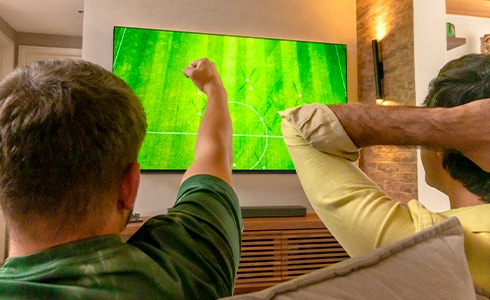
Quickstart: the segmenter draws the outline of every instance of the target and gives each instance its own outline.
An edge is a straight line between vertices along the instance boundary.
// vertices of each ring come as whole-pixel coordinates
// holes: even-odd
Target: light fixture
[[[383,86],[384,73],[383,68],[383,64],[379,57],[379,51],[378,42],[375,38],[372,42],[373,59],[374,65],[375,89],[376,87],[376,102],[379,103],[384,101]]]

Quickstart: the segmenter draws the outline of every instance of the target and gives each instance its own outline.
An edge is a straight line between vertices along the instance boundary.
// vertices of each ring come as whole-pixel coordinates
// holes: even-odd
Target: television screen
[[[178,171],[187,169],[193,160],[197,130],[206,105],[206,95],[200,92],[182,73],[182,69],[195,59],[206,57],[214,62],[228,93],[229,107],[233,124],[233,145],[234,149],[233,170],[246,171],[294,171],[294,166],[282,138],[279,111],[307,103],[342,104],[347,102],[346,71],[346,45],[325,43],[175,31],[122,27],[115,27],[113,43],[113,72],[127,82],[142,101],[148,121],[148,130],[138,159],[142,170]]]

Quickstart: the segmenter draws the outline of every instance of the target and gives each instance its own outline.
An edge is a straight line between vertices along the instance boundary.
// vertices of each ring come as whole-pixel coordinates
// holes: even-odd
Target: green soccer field
[[[346,103],[346,45],[266,39],[121,27],[114,27],[114,53],[113,72],[125,80],[142,100],[148,123],[148,131],[138,159],[143,170],[185,170],[193,160],[197,129],[205,109],[206,97],[182,74],[182,69],[195,59],[206,57],[215,63],[228,94],[230,111],[233,124],[234,170],[261,170],[276,171],[295,170],[281,135],[279,111],[307,103],[339,104]]]

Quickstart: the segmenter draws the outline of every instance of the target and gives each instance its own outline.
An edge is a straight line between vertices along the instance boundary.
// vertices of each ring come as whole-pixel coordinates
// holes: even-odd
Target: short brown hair
[[[105,203],[100,203],[101,195],[117,188],[129,166],[137,160],[137,156],[146,132],[146,119],[141,102],[124,81],[98,65],[82,60],[46,60],[18,68],[0,83],[0,203],[8,221],[13,221],[21,228],[27,228],[30,217],[42,217],[57,224],[57,218],[62,224],[91,215],[95,218]]]

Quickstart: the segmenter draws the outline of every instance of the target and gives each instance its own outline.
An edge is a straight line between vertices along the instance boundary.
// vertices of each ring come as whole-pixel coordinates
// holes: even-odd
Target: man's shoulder
[[[125,243],[116,235],[107,235],[68,243],[28,256],[8,258],[0,271],[0,286],[5,282],[10,282],[20,288],[35,291],[44,291],[49,286],[44,284],[51,281],[53,293],[67,293],[69,286],[78,286],[82,289],[91,285],[106,286],[112,285],[108,277],[123,273],[130,274],[137,274],[144,270],[155,273],[156,268],[149,266],[152,262],[150,258],[138,249]],[[142,269],[142,265],[147,266]]]
[[[226,187],[230,187],[228,188],[232,189],[230,185],[220,178],[209,174],[197,174],[188,178],[184,181],[182,183],[180,188],[185,187],[189,185],[216,185]]]
[[[23,269],[28,271],[35,268],[41,276],[43,271],[48,271],[58,269],[65,266],[73,267],[77,265],[83,265],[85,266],[102,263],[106,268],[110,267],[109,263],[117,264],[119,260],[127,256],[126,252],[131,252],[135,250],[126,244],[116,235],[104,235],[76,241],[60,245],[31,255],[18,257],[9,257],[5,262],[4,266],[0,270],[0,278],[4,276],[15,275],[22,276]],[[10,273],[11,270],[16,272]]]
[[[466,229],[478,234],[482,235],[486,234],[490,234],[490,218],[487,217],[490,215],[490,203],[488,204],[484,204],[465,207],[450,210],[440,213],[446,217],[450,217],[453,216],[457,217]]]
[[[228,183],[221,179],[215,176],[207,174],[197,174],[186,179],[181,185],[178,192],[176,203],[176,205],[184,200],[184,199],[198,196],[199,197],[210,195],[213,197],[224,200],[227,200],[228,204],[231,204],[235,206],[239,206],[238,198],[234,190]]]

